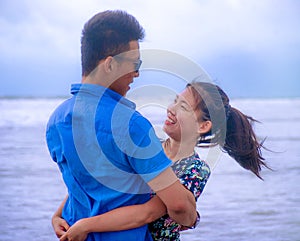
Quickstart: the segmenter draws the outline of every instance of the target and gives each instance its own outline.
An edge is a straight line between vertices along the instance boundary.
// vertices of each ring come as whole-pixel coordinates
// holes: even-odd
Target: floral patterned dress
[[[202,192],[205,186],[210,175],[210,169],[208,165],[204,161],[199,158],[198,154],[194,153],[192,156],[179,160],[173,163],[172,168],[182,184],[189,190],[194,194],[196,201]],[[170,218],[168,215],[164,215],[164,216],[153,222],[148,225],[150,231],[152,235],[153,240],[158,241],[180,241],[180,232],[181,226]]]

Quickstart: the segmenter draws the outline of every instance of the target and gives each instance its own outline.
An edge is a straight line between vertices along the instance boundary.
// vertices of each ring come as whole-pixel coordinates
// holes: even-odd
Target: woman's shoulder
[[[190,157],[190,166],[195,166],[199,168],[205,168],[209,170],[210,172],[210,168],[206,161],[204,159],[200,158],[199,154],[196,151],[193,156]]]
[[[180,160],[176,162],[172,165],[173,170],[178,177],[180,177],[183,175],[188,175],[205,177],[210,175],[210,168],[208,164],[203,160],[201,159],[197,153],[194,153],[194,154],[186,158]]]

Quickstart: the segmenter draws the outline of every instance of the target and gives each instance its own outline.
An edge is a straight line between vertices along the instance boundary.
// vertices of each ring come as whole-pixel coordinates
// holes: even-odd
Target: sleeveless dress
[[[196,201],[202,192],[205,186],[210,175],[210,169],[208,165],[204,161],[199,158],[198,154],[194,152],[195,153],[191,156],[177,161],[172,164],[172,168],[175,174],[176,174],[180,181],[186,188],[192,192],[196,200]],[[167,214],[162,217],[151,223],[148,226],[154,241],[180,241],[180,233],[181,225],[173,221]]]

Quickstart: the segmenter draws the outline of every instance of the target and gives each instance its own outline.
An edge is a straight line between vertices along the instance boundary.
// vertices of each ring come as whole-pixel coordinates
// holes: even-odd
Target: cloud
[[[195,0],[175,1],[161,1],[157,0],[147,1],[97,1],[93,0],[81,1],[43,1],[34,0],[30,1],[21,1],[17,4],[13,1],[6,1],[2,10],[7,12],[1,19],[1,46],[5,46],[0,50],[6,52],[11,51],[17,55],[39,54],[48,49],[54,50],[52,54],[59,52],[67,58],[79,57],[75,53],[79,47],[80,34],[84,23],[95,13],[103,10],[120,8],[131,12],[142,24],[146,30],[146,39],[143,45],[147,48],[159,48],[188,54],[195,53],[205,56],[220,52],[224,49],[242,49],[249,52],[261,49],[265,50],[270,49],[274,46],[282,48],[286,45],[300,42],[300,36],[299,31],[295,31],[300,20],[299,11],[295,5],[300,5],[297,1],[266,0],[262,1],[219,0],[201,1]]]
[[[284,48],[288,42],[300,43],[300,33],[297,29],[297,24],[300,18],[294,5],[292,5],[292,1],[273,1],[269,0],[261,1],[246,1],[230,0],[220,1],[216,0],[206,1],[188,1],[190,0],[173,4],[164,2],[160,3],[156,1],[150,10],[145,13],[145,23],[150,41],[149,46],[159,45],[166,49],[170,49],[189,54],[194,53],[201,55],[208,56],[227,49],[236,49],[243,50],[248,52],[260,50],[272,50],[274,46]],[[153,9],[155,9],[155,13],[152,17]],[[297,6],[299,4],[293,1]]]
[[[235,76],[234,66],[228,65],[228,59],[232,59],[232,63],[243,60],[244,74],[252,75],[247,72],[247,65],[260,65],[257,67],[253,66],[248,69],[258,69],[268,76],[273,70],[272,77],[276,76],[279,66],[284,65],[284,70],[290,72],[289,77],[294,78],[299,78],[299,73],[291,68],[299,59],[300,53],[300,33],[298,25],[300,21],[300,2],[296,0],[266,0],[262,1],[224,0],[197,0],[163,1],[159,0],[143,1],[133,0],[123,1],[101,0],[69,1],[54,0],[50,1],[28,0],[13,1],[3,0],[0,4],[0,63],[4,63],[0,69],[4,76],[12,80],[19,77],[7,71],[15,66],[27,79],[38,69],[45,76],[50,76],[55,79],[61,76],[57,73],[64,67],[66,72],[73,71],[69,76],[64,72],[66,78],[74,78],[74,68],[80,69],[80,36],[83,25],[95,13],[108,9],[124,9],[136,17],[146,30],[146,40],[141,44],[143,48],[152,48],[168,50],[181,54],[192,59],[201,65],[206,65],[214,71],[222,70],[215,75],[220,76],[225,76],[224,71],[221,65],[226,65],[226,76]],[[12,87],[3,86],[8,89]],[[53,72],[57,72],[56,76]]]
[[[43,5],[41,1],[28,1],[19,1],[23,4],[20,5],[12,3],[6,16],[1,15],[0,21],[1,27],[1,53],[5,56],[9,56],[9,58],[23,59],[46,58],[54,59],[60,56],[67,58],[79,57],[74,54],[74,49],[79,46],[77,39],[80,33],[75,26],[79,24],[77,23],[71,24],[67,17],[63,16],[59,10],[61,6],[55,3]],[[20,12],[22,16],[18,16],[17,12]],[[68,15],[66,11],[64,15]]]

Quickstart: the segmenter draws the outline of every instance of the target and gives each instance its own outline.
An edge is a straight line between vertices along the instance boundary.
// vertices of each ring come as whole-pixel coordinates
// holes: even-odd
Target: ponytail
[[[266,163],[263,161],[265,160],[262,156],[261,149],[263,146],[263,142],[259,143],[253,129],[252,124],[257,121],[251,117],[244,114],[235,108],[234,108],[229,105],[225,110],[227,121],[227,128],[226,132],[225,143],[223,149],[244,168],[254,173],[258,178],[263,179],[260,174],[261,168],[262,166],[267,167]]]
[[[208,120],[212,122],[212,129],[208,132],[199,137],[198,147],[202,145],[207,146],[209,142],[212,145],[218,145],[234,159],[244,168],[254,173],[258,178],[263,179],[260,174],[262,166],[270,169],[264,161],[262,154],[261,149],[264,148],[263,143],[259,143],[252,127],[253,122],[259,122],[249,116],[245,115],[237,109],[230,106],[228,97],[222,89],[218,86],[210,83],[193,81],[186,86],[191,89],[197,103],[197,107],[201,112],[201,118],[203,122]]]

